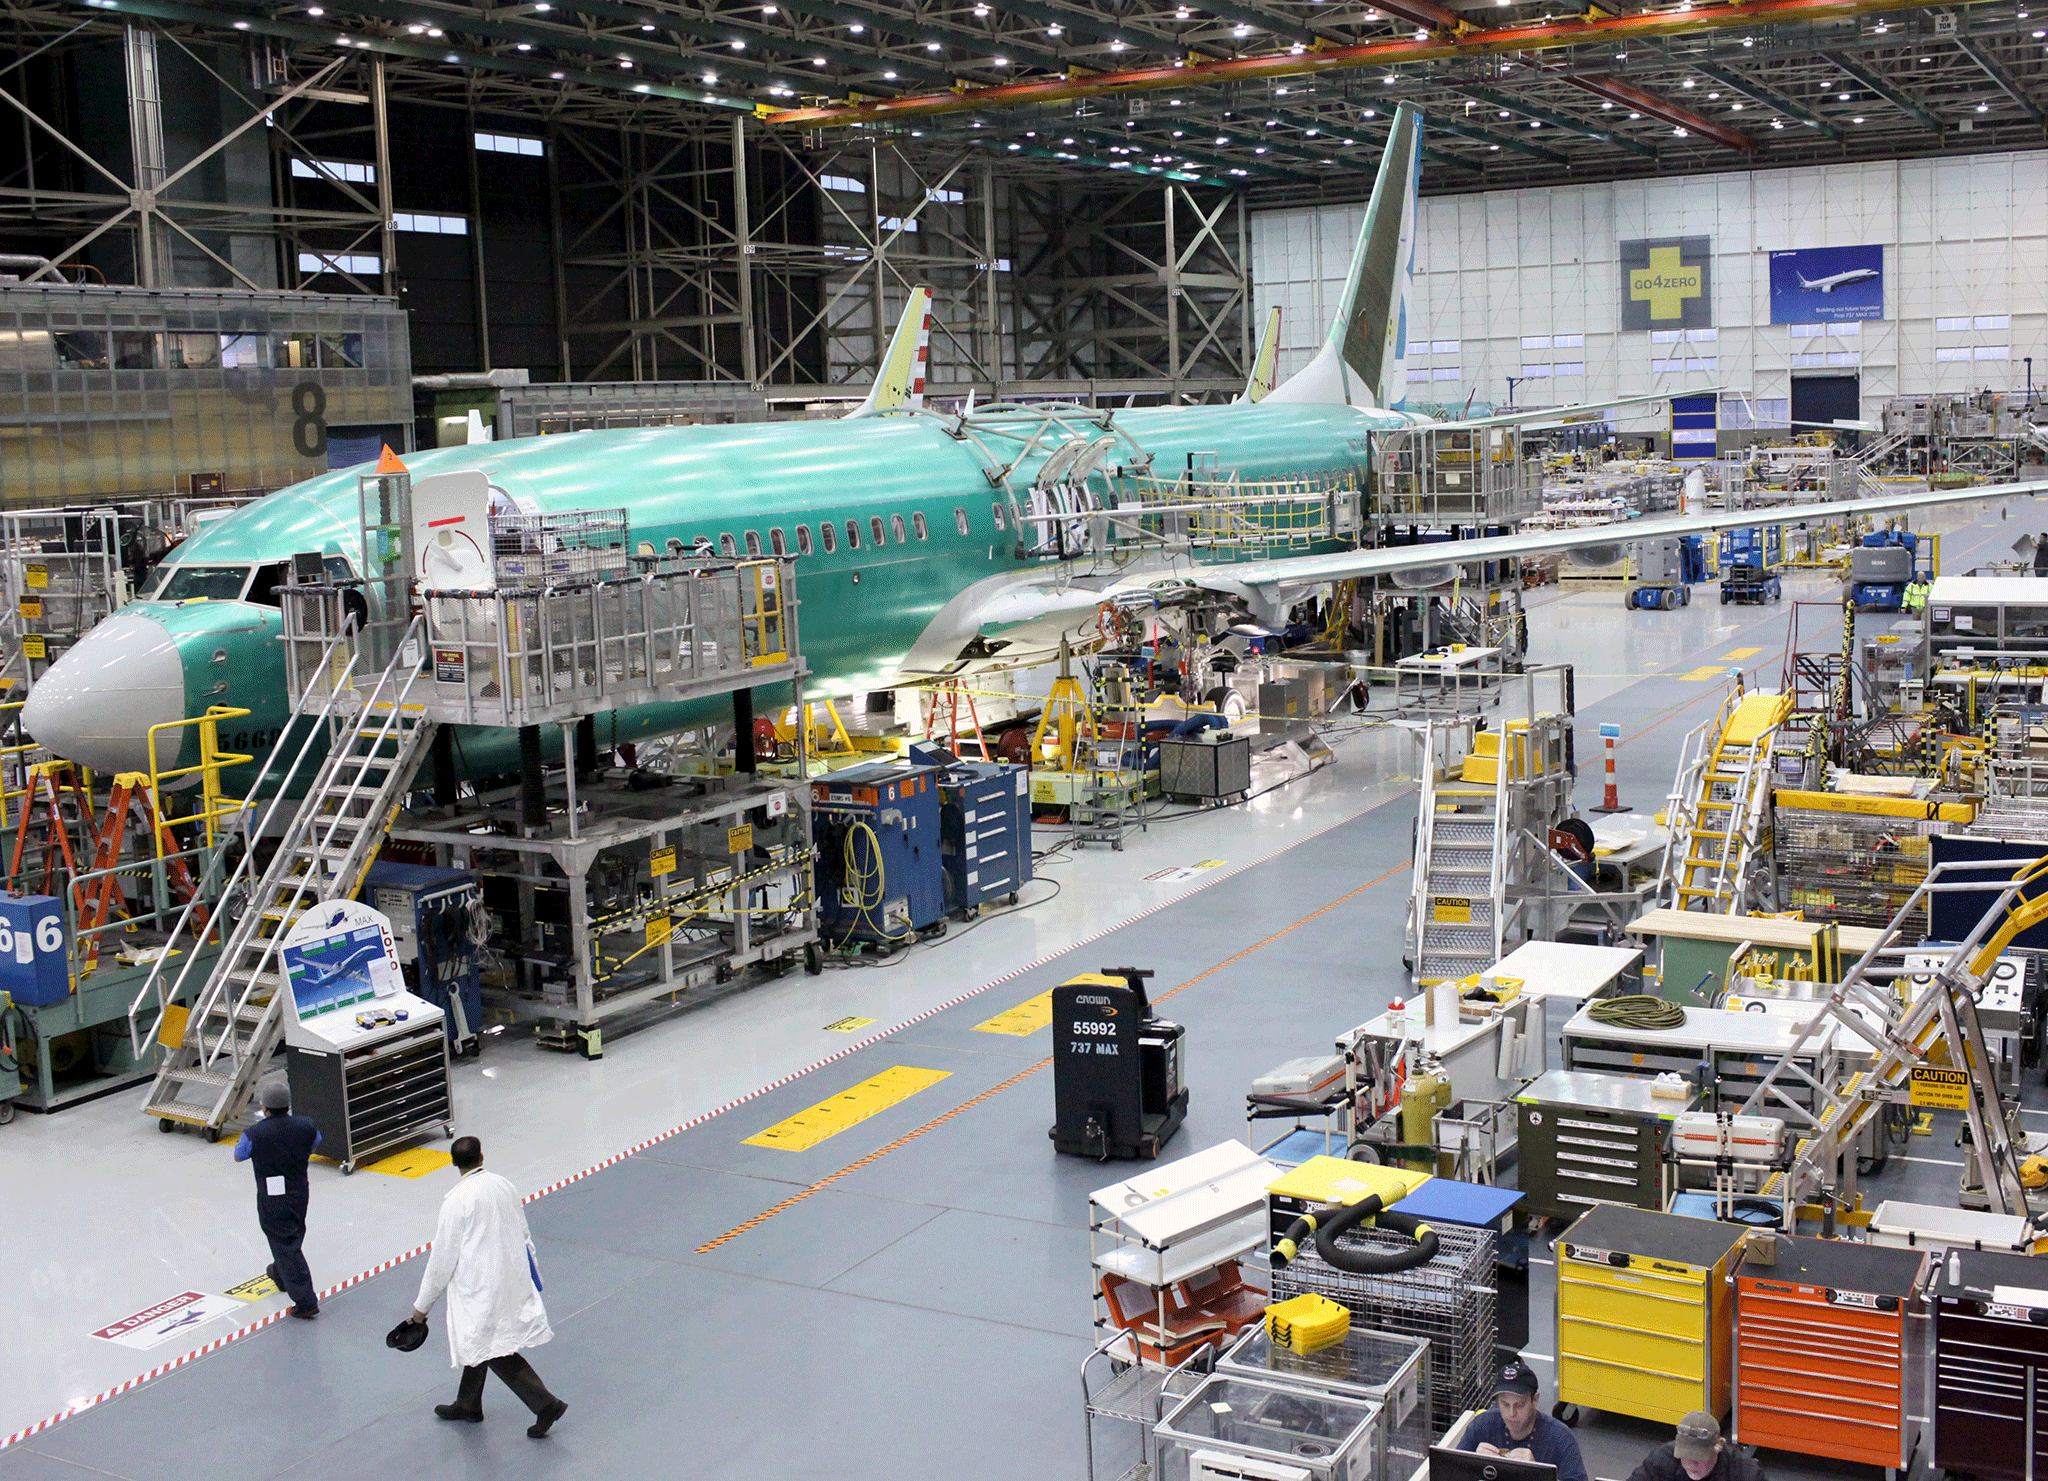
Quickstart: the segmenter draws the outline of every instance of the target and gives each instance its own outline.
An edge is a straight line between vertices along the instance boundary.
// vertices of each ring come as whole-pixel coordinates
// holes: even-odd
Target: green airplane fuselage
[[[844,696],[900,683],[903,660],[947,603],[976,582],[1045,565],[1021,548],[1005,487],[993,485],[986,469],[1015,460],[1006,482],[1022,499],[1038,466],[1059,442],[1111,426],[1128,439],[1108,461],[1129,462],[1132,442],[1151,455],[1154,475],[1170,478],[1207,459],[1247,481],[1286,479],[1363,485],[1373,432],[1406,423],[1399,414],[1334,406],[1264,404],[1063,413],[1069,428],[1028,445],[1041,414],[1009,411],[969,419],[966,436],[955,436],[956,419],[924,416],[584,432],[422,452],[406,460],[414,476],[476,468],[523,507],[542,513],[624,508],[636,545],[698,547],[787,552],[795,559],[800,644],[814,697]],[[275,608],[247,601],[142,601],[123,609],[159,621],[175,636],[183,662],[189,715],[222,704],[252,711],[222,733],[224,747],[262,752],[289,720]],[[358,561],[358,469],[349,468],[278,491],[210,525],[166,558],[173,569],[261,565],[313,550]],[[602,746],[664,734],[729,717],[729,700],[620,711],[599,721]],[[464,730],[456,751],[466,775],[491,775],[510,769],[517,742],[509,732]],[[820,532],[828,523],[835,533],[829,551]]]

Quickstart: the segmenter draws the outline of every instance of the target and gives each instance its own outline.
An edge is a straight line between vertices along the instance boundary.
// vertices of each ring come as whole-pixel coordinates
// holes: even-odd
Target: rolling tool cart
[[[1592,1209],[1557,1241],[1556,1351],[1558,1412],[1577,1404],[1669,1424],[1697,1409],[1722,1419],[1730,1409],[1732,1304],[1725,1276],[1744,1231],[1715,1222],[1607,1205]]]
[[[2042,1289],[2044,1266],[2039,1258],[1956,1249],[1941,1260],[1932,1289],[1935,1312],[1934,1396],[1934,1467],[2002,1481],[2032,1481],[2048,1473],[2048,1333],[2048,1289]]]
[[[943,922],[946,908],[940,797],[936,785],[937,767],[871,763],[842,769],[812,783],[812,811],[816,853],[816,885],[822,935],[842,945],[859,940],[889,953]]]
[[[1619,1203],[1656,1212],[1664,1207],[1666,1181],[1663,1154],[1674,1116],[1697,1105],[1697,1090],[1677,1099],[1657,1096],[1648,1077],[1577,1070],[1551,1070],[1534,1080],[1518,1094],[1518,1178],[1531,1216],[1572,1220],[1596,1204]]]
[[[1736,1271],[1736,1434],[1742,1443],[1902,1470],[1909,1464],[1917,1438],[1915,1380],[1921,1368],[1918,1339],[1924,1325],[1915,1300],[1927,1269],[1928,1254],[1827,1239],[1771,1235],[1751,1243]],[[1766,1251],[1774,1263],[1758,1263]]]
[[[1430,1400],[1430,1343],[1424,1338],[1352,1327],[1337,1342],[1304,1355],[1276,1342],[1263,1322],[1246,1331],[1215,1363],[1218,1374],[1256,1378],[1373,1402],[1382,1407],[1385,1455],[1376,1474],[1406,1478],[1424,1463],[1436,1433]]]
[[[1001,764],[954,760],[946,763],[938,778],[946,910],[972,919],[986,902],[1000,897],[1015,905],[1021,886],[1034,878],[1028,768]]]

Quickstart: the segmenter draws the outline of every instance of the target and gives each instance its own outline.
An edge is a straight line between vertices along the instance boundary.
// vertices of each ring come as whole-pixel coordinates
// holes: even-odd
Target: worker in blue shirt
[[[1457,1444],[1459,1449],[1556,1466],[1559,1481],[1590,1481],[1575,1437],[1565,1425],[1541,1411],[1538,1376],[1519,1358],[1500,1365],[1495,1371],[1495,1407],[1475,1415]]]
[[[307,1170],[309,1157],[320,1145],[320,1133],[313,1119],[289,1114],[290,1092],[284,1080],[273,1078],[261,1084],[256,1097],[265,1114],[241,1135],[234,1152],[236,1160],[252,1162],[256,1180],[258,1221],[273,1254],[267,1273],[275,1284],[292,1299],[291,1317],[310,1320],[318,1315],[319,1302],[302,1248],[309,1197]]]

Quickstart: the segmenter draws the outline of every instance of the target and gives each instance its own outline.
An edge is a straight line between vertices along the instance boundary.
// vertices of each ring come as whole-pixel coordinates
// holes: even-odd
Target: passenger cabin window
[[[836,546],[835,526],[829,521],[822,521],[819,528],[823,551],[827,553],[834,553]]]
[[[999,531],[1006,529],[1006,522],[1005,511],[999,502],[991,505],[992,518],[995,526]]]
[[[958,534],[964,537],[970,535],[970,525],[968,513],[963,507],[956,507],[955,512]]]
[[[770,549],[775,556],[783,556],[788,554],[783,530],[778,527],[770,529]]]
[[[883,522],[881,516],[875,516],[870,518],[870,528],[874,544],[878,547],[885,545],[886,541]]]
[[[905,543],[907,538],[905,522],[901,514],[890,515],[890,526],[893,537],[898,543]]]
[[[850,550],[858,550],[860,546],[860,530],[858,520],[848,519],[845,523],[845,528],[847,544]]]
[[[925,515],[920,511],[914,511],[912,517],[912,524],[917,539],[921,541],[928,539],[928,528]]]
[[[737,546],[733,535],[729,533],[723,533],[718,537],[720,554],[730,557],[737,556]]]
[[[810,527],[806,525],[798,525],[796,529],[797,550],[800,556],[810,556],[813,551],[813,543]]]
[[[684,543],[680,537],[670,537],[665,544],[666,554],[671,558],[679,558],[684,554],[685,548]]]
[[[758,556],[762,554],[762,544],[759,534],[753,530],[746,530],[744,536],[747,554],[751,556]]]

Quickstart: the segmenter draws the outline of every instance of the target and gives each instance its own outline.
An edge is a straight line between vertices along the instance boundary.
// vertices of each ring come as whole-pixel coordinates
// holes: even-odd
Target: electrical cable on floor
[[[1000,918],[1047,903],[1059,897],[1062,892],[1061,881],[1047,876],[1033,879],[1030,883],[1044,882],[1053,886],[1052,892],[1039,898],[984,912],[959,930],[948,930],[944,936],[928,938],[933,941],[958,939],[991,919]],[[925,944],[925,938],[917,938],[889,956],[879,959],[855,958],[826,960],[824,966],[829,970],[856,970],[882,968],[898,965],[908,958],[917,945]]]
[[[1605,1025],[1652,1031],[1684,1027],[1686,1020],[1685,1009],[1680,1005],[1644,993],[1598,1000],[1588,1006],[1587,1014],[1595,1021]]]

